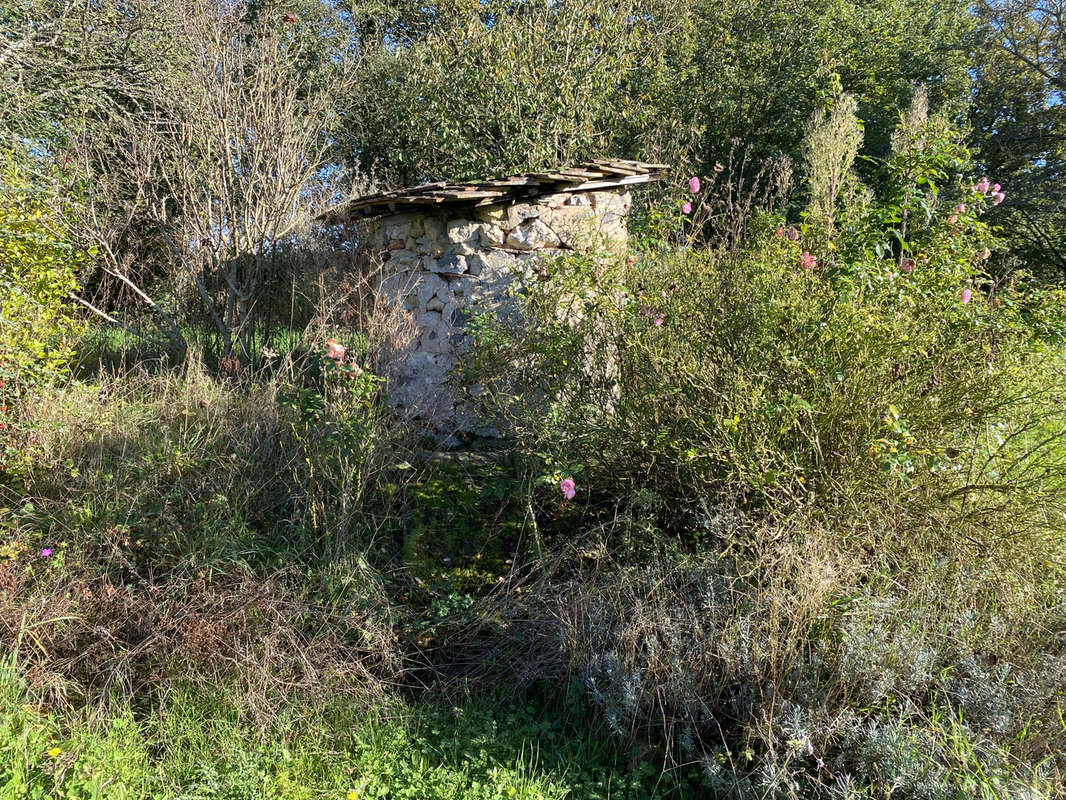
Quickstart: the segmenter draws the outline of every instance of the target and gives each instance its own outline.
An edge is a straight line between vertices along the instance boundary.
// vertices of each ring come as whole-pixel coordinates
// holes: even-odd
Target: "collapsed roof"
[[[577,166],[548,172],[532,172],[500,178],[466,183],[436,182],[389,192],[379,193],[349,200],[319,217],[329,224],[343,223],[348,220],[416,210],[442,210],[456,206],[481,206],[522,201],[527,202],[540,196],[557,193],[571,193],[608,190],[658,180],[667,169],[667,165],[619,159],[590,161]]]

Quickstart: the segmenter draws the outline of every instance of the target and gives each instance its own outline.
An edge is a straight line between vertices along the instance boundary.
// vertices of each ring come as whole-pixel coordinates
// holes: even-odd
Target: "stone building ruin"
[[[383,302],[395,303],[414,315],[418,338],[389,374],[389,401],[398,414],[426,422],[444,440],[460,434],[491,436],[497,433],[477,418],[463,398],[478,387],[459,387],[449,378],[462,352],[471,345],[466,323],[477,313],[513,314],[516,310],[513,289],[537,278],[538,263],[568,251],[625,251],[627,240],[626,220],[631,206],[630,187],[659,179],[666,166],[625,160],[601,160],[552,172],[537,172],[469,183],[431,183],[407,189],[361,197],[344,204],[325,217],[330,225],[369,220],[369,246],[384,262],[379,294]]]

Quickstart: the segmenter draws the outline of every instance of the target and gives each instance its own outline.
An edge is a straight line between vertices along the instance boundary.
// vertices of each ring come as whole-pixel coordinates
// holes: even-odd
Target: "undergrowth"
[[[211,373],[194,352],[181,364],[128,365],[102,356],[77,379],[21,390],[4,441],[15,457],[0,481],[0,756],[0,792],[12,797],[469,797],[964,798],[1054,798],[1066,787],[1066,427],[1063,295],[1017,275],[995,280],[984,267],[999,241],[983,215],[1003,194],[987,180],[964,181],[967,151],[945,123],[910,114],[868,189],[849,171],[859,124],[843,98],[826,121],[842,138],[812,136],[809,169],[807,212],[790,220],[770,210],[730,222],[691,179],[682,214],[661,213],[630,255],[561,258],[521,292],[525,320],[476,319],[476,346],[456,378],[479,383],[478,401],[509,436],[503,446],[465,453],[427,452],[416,427],[389,414],[387,380],[375,374],[374,335],[352,329],[256,367],[232,363]]]

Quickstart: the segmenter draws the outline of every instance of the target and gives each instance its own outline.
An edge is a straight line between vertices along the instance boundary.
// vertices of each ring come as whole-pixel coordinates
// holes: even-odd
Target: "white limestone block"
[[[502,229],[496,225],[487,223],[482,223],[480,227],[479,236],[479,240],[482,247],[486,248],[499,247],[503,246],[505,239],[505,235]]]
[[[513,230],[508,235],[506,241],[507,246],[520,250],[533,250],[545,248],[558,247],[561,243],[559,237],[546,225],[540,219],[529,219]]]
[[[545,209],[538,205],[519,203],[510,206],[506,208],[506,220],[503,226],[506,230],[511,230],[518,226],[525,221],[539,217]]]
[[[454,244],[475,242],[479,239],[482,226],[479,222],[472,222],[465,220],[454,220],[448,223],[447,230],[447,240]]]

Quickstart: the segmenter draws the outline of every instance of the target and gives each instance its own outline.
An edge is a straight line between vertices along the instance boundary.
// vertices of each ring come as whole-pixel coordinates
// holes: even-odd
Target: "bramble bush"
[[[983,216],[1004,194],[989,178],[963,179],[969,156],[959,136],[916,103],[893,138],[895,149],[863,187],[851,170],[858,121],[844,101],[818,123],[837,132],[815,145],[830,153],[808,159],[808,210],[794,221],[766,212],[746,221],[744,238],[717,245],[700,230],[700,180],[686,184],[672,243],[644,241],[636,261],[597,256],[559,260],[548,280],[527,288],[521,328],[483,319],[469,365],[531,459],[581,472],[573,499],[542,500],[575,529],[593,529],[550,557],[538,585],[505,602],[507,617],[552,619],[559,633],[544,661],[583,674],[590,697],[620,734],[657,731],[686,758],[700,757],[723,796],[854,797],[891,792],[908,797],[1025,791],[1049,795],[1064,771],[1061,686],[1066,504],[1066,361],[1063,357],[1066,307],[1062,293],[1034,289],[1024,275],[995,281],[984,268],[998,241]]]

